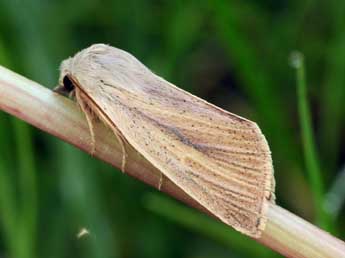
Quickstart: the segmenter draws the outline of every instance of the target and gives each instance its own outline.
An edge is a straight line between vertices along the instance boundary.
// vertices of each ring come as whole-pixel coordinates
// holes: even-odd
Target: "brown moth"
[[[62,62],[58,91],[70,94],[75,97],[89,123],[92,139],[94,135],[92,124],[94,116],[110,127],[121,144],[123,152],[122,170],[125,171],[125,145],[129,144],[164,174],[168,178],[222,221],[243,233],[253,237],[260,237],[266,223],[267,201],[274,201],[274,183],[272,162],[269,148],[264,136],[257,125],[253,122],[223,110],[179,88],[153,73],[133,56],[122,50],[102,44],[95,44]]]

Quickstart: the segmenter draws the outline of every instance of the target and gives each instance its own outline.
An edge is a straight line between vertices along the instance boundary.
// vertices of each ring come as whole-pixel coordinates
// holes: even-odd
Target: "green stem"
[[[36,234],[37,212],[37,190],[34,159],[33,152],[34,152],[31,139],[31,135],[29,126],[23,122],[16,119],[13,120],[13,125],[15,136],[17,152],[18,168],[19,173],[20,205],[21,203],[20,210],[21,212],[17,222],[17,228],[20,232],[20,242],[22,250],[21,257],[35,257],[35,253],[34,249],[36,244]]]
[[[308,105],[306,79],[305,72],[304,59],[302,54],[298,52],[294,52],[292,55],[292,64],[296,71],[297,88],[298,106],[299,117],[301,129],[301,133],[303,142],[303,148],[305,164],[313,195],[314,205],[316,216],[316,220],[317,224],[324,228],[329,228],[327,216],[323,208],[324,188],[318,157],[315,145],[314,136],[312,128],[312,124],[309,106]]]
[[[8,247],[8,252],[10,256],[17,257],[17,247],[15,239],[16,239],[16,223],[15,202],[14,193],[11,187],[11,181],[7,173],[8,169],[5,165],[3,161],[0,164],[0,210],[1,214],[0,218],[0,222],[3,228],[4,234],[4,238],[6,242],[6,246]]]
[[[268,249],[260,245],[252,239],[233,230],[228,227],[224,226],[224,224],[190,208],[182,205],[171,199],[155,194],[147,194],[144,199],[147,209],[185,227],[214,240],[226,246],[230,249],[236,251],[240,254],[251,257],[272,257],[276,255]]]
[[[8,172],[11,170],[9,164],[11,149],[11,144],[7,133],[9,129],[6,125],[5,118],[5,114],[0,114],[0,141],[2,144],[0,147],[0,154],[1,158],[0,167],[0,222],[3,229],[3,236],[7,246],[8,250],[6,250],[9,256],[18,257],[17,247],[16,242],[16,221],[17,217],[16,210],[16,204],[15,193],[13,189],[12,179]]]

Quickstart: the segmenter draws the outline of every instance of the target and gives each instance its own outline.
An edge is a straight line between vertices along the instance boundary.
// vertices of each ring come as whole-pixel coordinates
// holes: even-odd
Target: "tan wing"
[[[73,61],[75,69],[71,72],[86,94],[107,116],[123,135],[130,144],[166,176],[221,220],[242,232],[255,237],[260,236],[261,231],[265,224],[265,199],[270,199],[274,191],[272,163],[269,148],[264,137],[255,123],[239,117],[214,106],[186,92],[181,90],[157,76],[153,74],[132,57],[125,56],[124,61],[109,65],[110,60],[120,57],[118,51],[114,56],[98,51],[91,53]],[[92,66],[100,70],[96,73],[79,69],[86,62],[91,62]],[[96,82],[97,85],[91,85],[90,81]],[[128,58],[132,63],[128,64]]]

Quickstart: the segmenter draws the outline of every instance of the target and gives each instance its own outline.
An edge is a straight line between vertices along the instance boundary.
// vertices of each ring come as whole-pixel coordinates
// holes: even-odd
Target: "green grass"
[[[229,228],[222,223],[199,212],[174,201],[169,198],[160,196],[160,195],[151,193],[146,195],[144,199],[144,205],[151,211],[173,222],[191,230],[197,234],[202,235],[214,241],[223,245],[231,250],[248,257],[277,257],[274,252],[269,250],[253,240]]]
[[[37,190],[36,168],[34,158],[34,153],[35,153],[32,142],[31,129],[27,124],[17,119],[12,119],[12,126],[14,134],[16,150],[16,161],[18,173],[17,175],[18,185],[18,196],[16,216],[16,229],[17,233],[15,238],[13,240],[16,244],[16,248],[19,252],[18,257],[26,257],[28,258],[36,256],[36,248],[37,244],[36,239],[38,215],[37,199],[38,189]]]
[[[308,102],[304,58],[300,52],[293,52],[291,55],[291,64],[296,70],[297,91],[298,105],[299,116],[303,146],[304,156],[306,169],[309,179],[311,191],[313,194],[313,204],[315,211],[316,223],[328,231],[330,227],[328,220],[329,219],[323,205],[325,192],[323,180],[315,143],[315,139],[312,126],[312,121]]]

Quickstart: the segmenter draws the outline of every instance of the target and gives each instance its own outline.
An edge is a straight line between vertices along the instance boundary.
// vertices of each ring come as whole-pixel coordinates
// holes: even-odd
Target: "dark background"
[[[345,162],[344,142],[345,52],[345,1],[300,1],[296,0],[232,1],[219,0],[211,1],[109,1],[82,0],[74,1],[50,1],[36,0],[26,1],[0,0],[0,64],[26,76],[50,88],[56,86],[59,73],[58,68],[61,61],[93,43],[107,43],[130,52],[155,72],[181,87],[227,110],[258,122],[272,149],[277,185],[277,202],[282,206],[344,239],[344,211],[342,207],[345,183],[341,170]],[[229,228],[187,207],[76,149],[0,111],[0,257],[34,258],[39,257],[133,257],[137,258],[160,257],[186,257],[190,258],[217,257],[275,257],[280,256]],[[288,62],[292,50],[300,50],[305,57],[309,103],[321,176],[306,168],[299,118],[295,71]],[[90,231],[90,235],[79,239],[75,236],[84,227]],[[315,186],[310,178],[316,178],[323,184]]]

